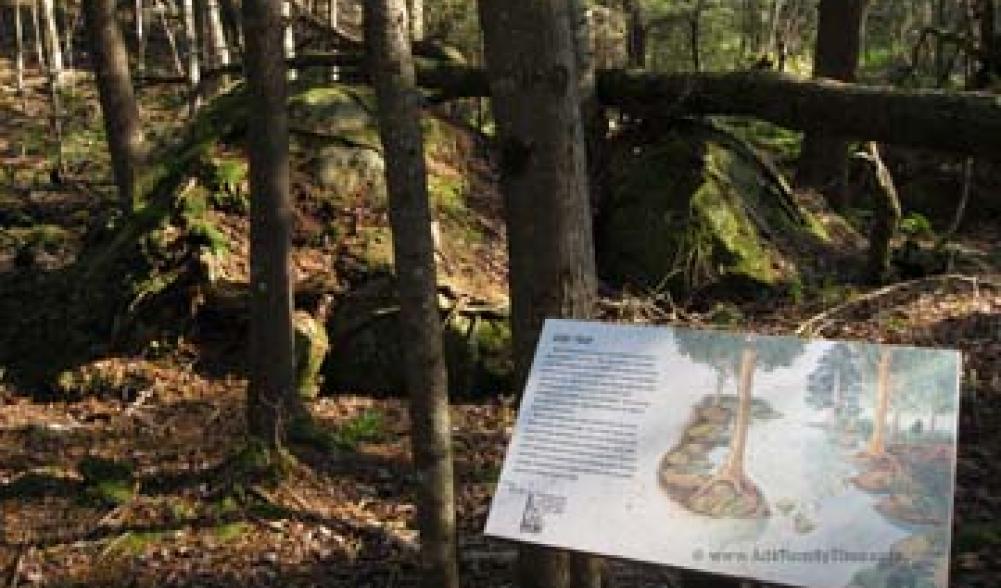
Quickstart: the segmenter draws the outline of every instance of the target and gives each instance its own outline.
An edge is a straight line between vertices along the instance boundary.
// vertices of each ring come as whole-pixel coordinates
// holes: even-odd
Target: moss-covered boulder
[[[337,301],[327,325],[331,348],[323,369],[324,390],[334,393],[345,391],[392,395],[402,394],[406,391],[403,363],[405,348],[409,343],[400,336],[398,309],[391,276],[375,277]],[[444,346],[449,377],[449,392],[456,395],[473,395],[511,390],[513,365],[510,344],[510,333],[506,316],[493,311],[465,310],[443,297],[441,304],[444,321]]]
[[[796,202],[781,175],[744,142],[706,123],[685,123],[665,131],[652,143],[647,135],[637,139],[623,138],[613,152],[610,200],[604,205],[598,242],[600,267],[605,278],[621,283],[631,283],[650,288],[666,286],[692,291],[714,286],[740,292],[797,280],[796,253],[804,249],[803,244],[826,240],[820,224]]]

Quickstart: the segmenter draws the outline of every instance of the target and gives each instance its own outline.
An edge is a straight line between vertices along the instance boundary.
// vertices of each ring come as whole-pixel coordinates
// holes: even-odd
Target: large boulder
[[[599,261],[603,277],[619,284],[629,283],[648,288],[669,287],[690,292],[712,287],[719,293],[744,294],[798,280],[797,254],[827,240],[822,225],[796,201],[781,175],[744,142],[707,123],[683,123],[665,131],[652,143],[647,135],[637,140],[622,139],[613,150],[609,201],[604,203],[598,237]]]

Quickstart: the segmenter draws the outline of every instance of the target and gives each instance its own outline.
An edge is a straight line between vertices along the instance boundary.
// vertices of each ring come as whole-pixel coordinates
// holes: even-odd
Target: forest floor
[[[296,461],[279,484],[246,476],[238,465],[246,440],[242,414],[246,382],[239,373],[213,368],[214,356],[182,340],[164,354],[111,356],[95,364],[110,384],[82,400],[39,402],[0,377],[0,581],[7,586],[342,586],[381,588],[416,586],[417,551],[405,400],[345,394],[318,399],[309,406],[319,423],[338,437],[335,451],[296,450]],[[1001,231],[986,225],[966,230],[961,243],[983,260],[980,270],[882,289],[842,291],[832,285],[793,299],[767,300],[697,312],[682,307],[654,309],[642,300],[619,300],[604,306],[607,319],[675,324],[716,324],[768,333],[804,333],[827,337],[959,348],[965,355],[951,585],[968,588],[994,586],[1001,569],[1001,434],[1001,245]],[[0,198],[28,203],[55,227],[28,235],[6,230],[0,233],[0,274],[14,271],[26,239],[40,239],[33,262],[41,269],[58,267],[82,241],[87,211],[109,204],[95,199],[108,188],[73,183],[73,190],[51,184],[44,102],[39,98],[22,104],[6,95],[0,125],[0,156],[6,176],[0,179]],[[482,530],[515,415],[512,395],[453,404],[458,516],[464,585],[488,588],[512,585],[513,545],[484,538]],[[676,572],[639,564],[614,563],[611,586],[624,588],[678,585]],[[67,162],[75,177],[92,177],[107,165],[100,144],[68,129],[78,146],[68,145]],[[69,106],[79,121],[93,104],[83,100]],[[171,128],[165,115],[163,134]]]

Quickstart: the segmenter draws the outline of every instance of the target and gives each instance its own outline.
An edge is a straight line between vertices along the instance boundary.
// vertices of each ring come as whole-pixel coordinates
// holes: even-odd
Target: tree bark
[[[83,11],[89,38],[93,63],[115,181],[118,189],[121,209],[128,216],[140,204],[137,183],[147,150],[131,79],[128,56],[123,36],[116,19],[115,0],[83,0]]]
[[[504,196],[509,235],[510,291],[516,373],[523,384],[543,321],[547,317],[590,317],[596,293],[594,254],[583,127],[581,121],[576,59],[569,4],[564,0],[513,2],[506,0],[481,0],[479,7],[484,36],[485,55],[501,153],[501,186]],[[568,582],[569,556],[562,551],[526,545],[520,549],[518,585],[522,588],[565,588]]]
[[[846,82],[854,82],[860,56],[861,32],[870,0],[820,0],[818,31],[814,61],[814,77],[831,79]],[[796,181],[801,187],[813,189],[823,194],[834,207],[843,210],[848,206],[845,178],[849,145],[844,139],[817,134],[808,134],[802,142]],[[852,113],[843,113],[850,117]]]
[[[627,14],[627,60],[629,68],[641,69],[646,67],[647,44],[646,40],[647,32],[641,0],[626,0],[625,10]]]
[[[396,275],[399,293],[401,332],[407,342],[404,367],[409,390],[413,460],[417,475],[417,519],[421,536],[422,588],[459,588],[457,557],[451,434],[446,370],[442,342],[442,328],[438,305],[434,240],[432,235],[420,104],[421,98],[416,82],[404,0],[371,0],[365,2],[364,20],[378,105],[379,129],[386,160],[386,176]]]
[[[246,30],[246,75],[250,113],[248,139],[249,173],[251,197],[250,258],[251,280],[250,369],[248,389],[247,418],[249,433],[273,449],[281,448],[287,418],[293,413],[296,399],[293,315],[293,281],[291,263],[292,204],[289,185],[288,133],[286,64],[283,58],[283,33],[282,0],[243,0],[243,13]]]

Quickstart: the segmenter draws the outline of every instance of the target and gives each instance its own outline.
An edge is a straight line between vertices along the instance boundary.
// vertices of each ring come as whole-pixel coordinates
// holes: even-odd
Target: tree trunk
[[[534,2],[511,2],[507,0],[480,0],[480,11],[486,60],[501,153],[501,187],[504,194],[509,235],[510,287],[515,363],[519,381],[524,383],[541,326],[546,317],[590,317],[596,293],[594,253],[587,180],[586,151],[580,112],[579,88],[569,4],[564,0],[542,0]],[[518,585],[522,588],[565,588],[568,582],[569,559],[566,553],[543,547],[525,546],[520,549]]]
[[[892,176],[883,161],[876,143],[870,141],[866,147],[866,157],[871,168],[870,173],[872,175],[870,191],[873,202],[873,217],[869,237],[868,266],[868,278],[875,283],[880,283],[888,279],[891,270],[892,242],[898,231],[901,218],[901,206]]]
[[[45,47],[48,60],[49,68],[51,75],[57,87],[61,85],[63,74],[63,58],[60,43],[60,39],[56,20],[54,0],[42,0],[42,17],[44,21],[45,33]]]
[[[402,339],[407,341],[404,369],[409,390],[413,458],[417,476],[417,519],[421,536],[422,588],[459,588],[457,556],[451,434],[446,370],[442,342],[442,328],[438,306],[434,240],[432,235],[420,104],[421,98],[416,82],[404,0],[371,0],[364,3],[365,32],[378,104],[379,130],[386,160],[385,168],[399,297]]]
[[[243,13],[246,30],[246,51],[245,62],[250,116],[248,137],[249,174],[251,198],[250,257],[251,279],[250,348],[247,418],[249,433],[273,449],[281,448],[287,418],[293,415],[296,402],[293,315],[293,283],[291,261],[292,204],[289,185],[288,131],[286,66],[283,57],[283,35],[282,0],[243,0]]]
[[[25,89],[24,80],[24,52],[23,25],[21,7],[20,1],[15,1],[14,7],[15,45],[15,62],[16,88],[20,96],[23,98]]]
[[[33,36],[37,63],[42,70],[48,68],[42,37],[43,36],[38,11],[38,0],[31,0],[31,12]]]
[[[419,41],[424,39],[425,35],[425,25],[424,0],[406,0],[406,7],[410,22],[410,33],[413,41]]]
[[[146,156],[146,147],[129,68],[129,61],[124,39],[116,18],[116,0],[84,0],[83,5],[84,16],[90,42],[92,63],[94,68],[114,177],[118,189],[121,209],[128,216],[140,204],[137,181]]]
[[[193,115],[200,105],[200,93],[201,71],[200,53],[198,41],[194,0],[181,0],[187,55],[187,71],[190,95],[190,114]]]
[[[696,0],[695,6],[693,7],[689,22],[690,30],[690,47],[693,70],[697,72],[702,70],[701,51],[702,21],[702,15],[704,8],[704,0]]]
[[[861,30],[870,0],[820,0],[818,31],[814,61],[814,77],[831,79],[846,82],[854,82],[860,55]],[[849,145],[844,139],[809,133],[802,142],[797,181],[801,187],[813,189],[823,194],[834,207],[843,210],[849,205],[844,185]],[[855,114],[846,112],[845,117]]]
[[[284,25],[283,50],[286,59],[293,59],[296,55],[296,50],[294,24],[292,16],[292,0],[284,0],[282,4],[282,17]],[[290,69],[287,74],[289,80],[293,81],[297,79],[297,71]]]
[[[167,19],[167,12],[164,4],[164,0],[154,0],[154,6],[168,42],[175,70],[178,75],[185,75],[185,68],[180,58],[173,30]]]
[[[647,32],[641,0],[626,0],[625,10],[627,14],[627,57],[628,67],[632,68],[641,69],[646,67],[646,58],[647,48],[646,38]]]
[[[134,0],[133,8],[134,16],[134,25],[137,47],[136,51],[137,53],[136,60],[140,71],[145,70],[146,45],[144,15],[144,9],[143,0]]]
[[[883,346],[880,350],[880,354],[877,366],[877,394],[873,420],[873,430],[867,452],[870,457],[882,457],[885,453],[885,436],[887,415],[890,403],[891,387],[890,374],[892,358],[892,351],[890,347]]]
[[[993,160],[1001,159],[1001,106],[995,96],[970,93],[951,93],[929,90],[906,91],[841,83],[827,80],[804,80],[768,72],[713,73],[660,75],[606,70],[598,74],[598,96],[602,104],[639,112],[670,110],[679,114],[749,116],[792,129],[930,149],[977,156]]]
[[[212,61],[212,65],[216,67],[223,66],[228,66],[231,62],[231,56],[222,20],[220,4],[219,0],[207,0],[206,7],[206,16],[208,36],[208,42],[211,49],[210,53]]]
[[[753,380],[757,359],[757,353],[753,343],[747,342],[742,353],[738,396],[739,402],[734,431],[727,458],[718,476],[739,484],[746,479],[745,468],[745,460],[747,440],[751,417],[751,412],[753,397]]]

